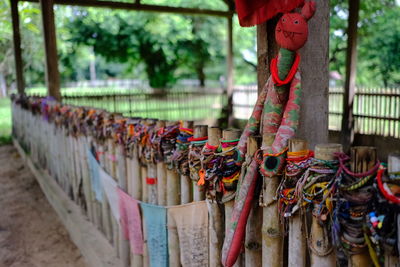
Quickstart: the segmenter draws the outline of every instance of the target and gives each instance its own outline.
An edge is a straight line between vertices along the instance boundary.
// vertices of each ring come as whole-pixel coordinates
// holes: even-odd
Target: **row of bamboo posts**
[[[194,166],[189,172],[181,171],[158,155],[150,153],[144,143],[125,143],[119,139],[119,129],[115,125],[125,122],[125,131],[133,131],[142,127],[157,132],[180,123],[175,121],[161,121],[153,119],[135,118],[124,118],[119,114],[112,114],[102,110],[94,110],[81,107],[63,106],[49,101],[48,108],[42,108],[43,102],[39,99],[26,99],[21,101],[15,100],[12,105],[13,127],[13,136],[25,150],[29,152],[31,159],[38,168],[46,169],[68,196],[85,211],[88,218],[106,237],[115,248],[124,266],[149,266],[149,257],[145,249],[144,255],[135,255],[130,252],[128,241],[124,239],[120,225],[111,214],[112,210],[106,197],[100,202],[96,200],[96,193],[92,189],[86,150],[89,146],[96,151],[101,167],[116,180],[120,188],[126,191],[132,198],[148,203],[165,206],[179,205],[207,199],[209,215],[209,266],[221,266],[221,252],[225,229],[229,227],[230,217],[234,204],[235,198],[222,202],[218,197],[207,195],[207,188],[191,178],[201,173]],[[289,218],[288,228],[283,228],[277,206],[277,194],[282,177],[278,175],[268,179],[258,179],[256,193],[248,219],[243,249],[234,266],[337,266],[335,251],[332,247],[332,238],[324,226],[311,212],[297,213]],[[234,140],[240,137],[241,131],[232,129],[222,130],[215,126],[198,125],[190,121],[185,121],[180,124],[182,128],[193,129],[193,136],[197,138],[208,137],[208,144],[213,147],[219,146],[221,140]],[[354,147],[351,153],[351,168],[353,172],[363,172],[371,168],[377,161],[377,150],[372,147]],[[343,152],[340,144],[320,144],[315,147],[315,158],[326,161],[333,160],[336,152]],[[249,138],[247,157],[253,158],[261,144],[268,145],[274,137],[266,135]],[[176,235],[170,234],[168,238],[169,246],[169,266],[181,266],[177,247],[179,243]],[[366,249],[362,253],[349,256],[348,266],[373,266]],[[291,153],[310,149],[305,140],[291,139],[288,148]],[[394,173],[400,172],[400,155],[394,154],[389,157],[389,169]],[[385,267],[398,262],[398,258],[391,255],[386,255]],[[69,116],[60,116],[63,112],[72,114]],[[181,162],[187,164],[188,155]],[[206,166],[200,166],[203,172]],[[102,123],[95,124],[101,119]]]

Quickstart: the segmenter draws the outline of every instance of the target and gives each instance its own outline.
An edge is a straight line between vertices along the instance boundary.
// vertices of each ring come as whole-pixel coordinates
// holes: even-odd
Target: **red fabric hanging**
[[[304,4],[304,0],[236,0],[236,8],[239,18],[239,22],[242,27],[247,27],[252,26],[263,23],[269,19],[273,17],[279,13],[286,13]]]

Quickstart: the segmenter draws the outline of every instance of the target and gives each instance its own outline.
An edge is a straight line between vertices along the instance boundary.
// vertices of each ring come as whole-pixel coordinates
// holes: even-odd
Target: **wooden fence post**
[[[225,216],[225,234],[226,236],[226,232],[230,227],[230,221],[233,209],[234,203],[234,197],[233,199],[226,202],[224,202]],[[240,138],[241,132],[240,130],[234,129],[226,129],[228,130],[223,130],[222,135],[222,139],[225,140],[234,140]],[[236,264],[235,262],[234,266],[237,267],[242,266],[242,259],[243,261],[242,254],[237,258]]]
[[[258,267],[262,267],[262,253],[261,248],[262,238],[261,234],[262,222],[262,210],[259,206],[258,198],[254,197],[251,210],[249,215],[248,220],[246,227],[245,244],[245,266]],[[258,149],[261,142],[261,137],[259,136],[254,137],[250,135],[248,142],[247,148],[247,152],[248,156],[253,157]],[[260,186],[259,179],[255,192],[257,193]],[[261,174],[258,178],[261,179]]]
[[[201,186],[197,185],[197,181],[192,181],[193,187],[192,185],[193,191],[193,201],[200,201],[205,199],[205,195],[204,186]],[[207,125],[195,125],[194,128],[194,133],[193,137],[196,138],[206,137],[207,135]]]
[[[283,238],[282,227],[280,223],[277,204],[275,197],[280,181],[280,176],[274,176],[272,177],[265,177],[263,183],[263,204],[263,219],[262,234],[263,238],[262,247],[262,262],[263,266],[279,267],[283,265]],[[271,146],[275,138],[275,134],[264,134],[263,137],[262,146],[265,147]]]
[[[125,149],[123,145],[117,145],[116,153],[117,165],[117,170],[116,175],[117,173],[118,184],[120,188],[126,192],[127,190],[127,179],[126,174],[127,174],[126,170]],[[125,267],[129,266],[130,262],[130,252],[129,241],[124,238],[123,230],[120,224],[119,231],[119,238],[120,258],[123,265]]]
[[[108,136],[106,140],[107,148],[107,154],[105,154],[105,160],[107,164],[106,165],[108,174],[119,182],[119,178],[117,172],[117,156],[118,152],[116,148],[116,146],[111,136]],[[119,239],[121,236],[120,237],[118,233],[120,226],[119,228],[119,223],[115,218],[111,216],[109,204],[105,203],[103,206],[103,212],[109,214],[105,217],[110,219],[111,221],[112,233],[113,243],[117,249],[118,254],[119,256],[120,251],[120,247],[116,244],[119,244]],[[110,114],[106,114],[110,117],[107,119],[112,119],[114,115]]]
[[[148,160],[147,161],[147,175],[146,179],[147,187],[147,191],[148,203],[153,204],[157,204],[157,176],[158,178],[157,171],[157,167],[152,158]],[[149,135],[151,131],[154,131],[154,129],[156,122],[154,119],[147,119],[146,124],[148,128],[148,133]],[[154,179],[155,183],[153,184],[148,181],[152,181]],[[146,141],[150,143],[150,140]],[[147,145],[149,144],[145,144],[145,146]],[[151,136],[148,137],[151,138]],[[147,148],[150,149],[152,148]]]
[[[167,166],[167,206],[175,205],[179,205],[181,200],[180,195],[180,179],[179,175],[173,167],[173,165],[171,169]],[[168,223],[168,242],[169,266],[174,267],[180,267],[180,258],[179,241],[176,226],[172,225],[172,223]],[[177,125],[177,121],[168,121],[165,126],[172,126]],[[168,220],[166,220],[173,223],[173,220]]]
[[[129,178],[131,181],[131,193],[133,198],[139,200],[143,201],[142,194],[142,177],[141,166],[138,153],[138,146],[139,145],[135,144],[131,147],[132,159],[131,164],[132,164],[131,168],[132,172]],[[140,120],[134,122],[134,124],[138,124]]]
[[[111,216],[110,208],[107,197],[105,193],[104,189],[102,189],[103,193],[102,204],[101,202],[102,212],[101,210],[102,217],[102,221],[103,229],[108,240],[109,240],[114,243],[114,231],[112,223],[113,218]],[[101,167],[103,167],[106,171],[107,169],[106,164],[104,163],[111,161],[111,160],[106,158],[104,154],[104,146],[99,143],[95,143],[96,151],[96,153],[100,151],[99,156]],[[109,138],[106,142],[111,150],[113,140]],[[108,170],[109,174],[112,175],[109,168]],[[111,176],[114,177],[116,176]]]
[[[161,160],[157,162],[157,204],[163,206],[167,204],[166,192],[167,188],[167,176],[165,163]],[[157,121],[156,126],[156,132],[164,127],[165,127],[165,121]]]
[[[311,245],[314,249],[311,254],[311,266],[319,266],[336,267],[336,259],[335,254],[333,250],[327,255],[319,255],[315,252],[321,250],[321,254],[326,254],[326,251],[329,251],[333,246],[329,239],[329,233],[324,225],[321,225],[316,217],[312,215],[311,230]],[[334,153],[338,152],[342,152],[342,146],[339,144],[318,144],[315,148],[315,158],[321,160],[330,161],[335,159]]]
[[[192,197],[192,189],[191,182],[192,184],[190,177],[187,175],[181,174],[180,177],[180,184],[181,200],[181,204],[185,204],[191,202],[193,198]],[[192,129],[193,127],[193,121],[184,121],[182,126],[185,128]],[[187,156],[186,156],[184,160],[188,160]],[[177,171],[179,171],[178,168]]]
[[[306,263],[307,250],[306,229],[307,225],[303,225],[302,214],[298,213],[292,215],[289,219],[288,247],[288,266],[292,266],[305,267]],[[289,139],[288,144],[289,152],[296,152],[303,151],[308,149],[308,145],[307,141],[300,139]]]
[[[140,201],[142,200],[142,188],[141,169],[139,161],[138,152],[138,148],[135,143],[130,149],[129,153],[130,153],[131,158],[127,160],[130,166],[127,168],[128,174],[127,172],[128,185],[130,182],[130,193],[133,199]],[[142,255],[131,254],[130,257],[131,263],[131,267],[143,267],[143,260],[144,256]],[[140,120],[138,119],[131,122],[133,128]],[[128,129],[130,126],[128,124]]]
[[[179,205],[180,203],[180,187],[179,174],[175,171],[177,170],[167,168],[167,204],[168,206],[173,205]],[[168,126],[172,126],[177,124],[177,122],[175,121],[170,121],[165,124]]]
[[[224,233],[223,230],[223,220],[222,222],[223,215],[217,201],[215,199],[211,199],[207,198],[207,203],[209,214],[209,267],[217,267],[221,266],[221,256],[223,240]],[[219,146],[220,142],[220,139],[222,135],[220,127],[208,127],[208,144],[212,146]]]
[[[377,152],[375,147],[357,146],[359,147],[351,147],[351,171],[359,173],[360,172],[365,172],[373,168],[377,161]],[[354,267],[361,267],[372,266],[372,262],[369,254],[368,249],[364,249],[360,254],[351,255],[349,261],[349,266]]]
[[[142,149],[143,144],[139,144],[141,143],[137,144],[138,148],[138,154],[140,165],[141,174],[142,196],[142,201],[148,203],[148,194],[146,178],[147,178],[147,166],[145,163],[144,155],[140,153],[144,152],[143,151],[143,147]],[[142,127],[145,127],[146,123],[146,119],[139,120]]]

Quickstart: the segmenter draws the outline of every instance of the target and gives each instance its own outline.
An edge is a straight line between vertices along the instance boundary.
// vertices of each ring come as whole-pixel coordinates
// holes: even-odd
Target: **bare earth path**
[[[66,230],[63,226],[52,208],[43,194],[33,175],[23,163],[16,150],[11,146],[0,146],[0,267],[84,267],[85,263],[80,253],[70,239]]]

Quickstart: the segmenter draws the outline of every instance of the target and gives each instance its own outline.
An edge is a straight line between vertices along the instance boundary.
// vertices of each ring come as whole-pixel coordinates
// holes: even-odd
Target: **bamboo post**
[[[223,240],[223,220],[222,222],[223,215],[219,206],[215,199],[207,199],[207,202],[209,214],[209,267],[217,267],[221,266],[221,255]],[[212,146],[219,146],[221,135],[222,137],[221,129],[217,127],[208,127],[208,144]]]
[[[102,207],[103,207],[102,213],[104,217],[103,221],[107,222],[107,227],[111,227],[111,241],[116,247],[118,243],[119,234],[118,236],[118,230],[119,224],[111,214],[111,210],[108,202],[106,198],[104,190],[103,191],[103,203]],[[104,154],[106,159],[104,159],[106,164],[104,164],[109,175],[115,179],[119,180],[118,179],[116,171],[116,146],[112,138],[108,138],[106,141],[107,150],[107,154]]]
[[[324,226],[319,223],[318,219],[314,216],[312,216],[311,229],[310,231],[312,236],[311,241],[311,246],[315,249],[311,251],[311,266],[327,266],[336,267],[336,259],[335,254],[332,250],[328,255],[321,255],[316,254],[316,251],[321,251],[324,253],[333,247],[329,239],[330,234]],[[322,160],[330,161],[335,159],[334,153],[338,152],[342,152],[342,145],[330,143],[331,144],[319,144],[315,146],[315,158]]]
[[[139,163],[140,161],[141,180],[142,189],[141,187],[142,194],[142,201],[148,203],[148,198],[147,185],[146,181],[147,175],[147,167],[140,159]]]
[[[174,224],[174,220],[168,217],[168,242],[169,266],[174,267],[180,267],[180,257],[179,242],[177,230]],[[167,206],[174,205],[180,205],[180,182],[179,175],[173,167],[170,170],[167,165],[166,175],[167,181]],[[172,126],[178,123],[174,121],[168,121],[165,126]]]
[[[131,176],[129,177],[131,180],[131,186],[132,184],[131,191],[132,197],[135,199],[144,201],[143,200],[142,195],[142,179],[141,175],[142,175],[140,163],[138,153],[138,149],[137,145],[134,145],[132,149],[132,159],[131,164],[132,164],[131,168],[132,172]]]
[[[248,220],[246,227],[245,244],[245,266],[258,267],[262,267],[262,255],[261,246],[262,240],[261,236],[262,220],[262,210],[263,209],[259,208],[258,198],[254,197],[251,210],[249,215]],[[261,140],[261,136],[250,136],[247,147],[247,152],[248,156],[253,157],[259,146]],[[259,184],[257,181],[257,187],[255,192],[260,192],[257,190]]]
[[[306,225],[303,225],[302,220],[302,215],[298,213],[293,215],[289,219],[288,247],[288,266],[306,267],[306,249],[307,247],[305,229]],[[303,151],[308,149],[308,145],[307,141],[299,139],[290,139],[288,143],[289,151],[294,152]]]
[[[201,201],[205,199],[205,197],[204,186],[199,186],[197,185],[197,181],[192,181],[193,187],[192,185],[193,191],[193,201]],[[207,136],[207,125],[195,125],[194,128],[194,138],[198,138]]]
[[[147,178],[147,166],[145,163],[144,155],[140,155],[139,153],[141,153],[143,149],[142,147],[142,149],[138,149],[138,154],[140,165],[141,174],[142,196],[142,201],[147,203],[148,201],[148,194],[146,178]],[[146,125],[146,121],[147,120],[143,119],[139,122],[141,123],[139,124]],[[138,144],[138,147],[142,146],[140,145],[142,144]]]
[[[107,239],[113,242],[113,234],[112,221],[109,204],[104,189],[102,189],[103,193],[102,204],[101,202],[102,212],[101,211],[102,219],[102,223],[105,235],[106,235]],[[111,160],[107,160],[104,156],[104,147],[98,143],[96,145],[96,151],[100,152],[99,155],[100,162],[102,167],[106,167],[107,166],[103,163],[110,161]],[[113,144],[112,143],[112,139],[107,139],[107,143],[110,148]]]
[[[167,176],[167,204],[168,206],[173,205],[179,205],[180,203],[180,187],[179,174],[173,168],[171,169],[167,168],[167,172],[166,170]],[[178,123],[174,121],[170,121],[165,124],[168,126],[176,125]]]
[[[390,153],[388,157],[388,173],[399,173],[400,171],[400,153]],[[398,257],[394,256],[392,252],[393,251],[389,251],[385,250],[385,255],[384,266],[387,267],[397,266],[399,265],[399,261]],[[397,225],[399,225],[400,217],[399,213],[396,217],[397,221]],[[398,229],[397,231],[397,239],[399,240],[400,236],[400,232]]]
[[[91,197],[93,205],[93,211],[94,219],[93,223],[99,228],[97,229],[103,229],[102,224],[103,226],[102,219],[102,207],[100,202],[96,199],[95,192],[91,191]],[[68,136],[68,142],[70,142],[71,136]],[[68,174],[72,174],[70,170],[66,170],[70,173]],[[92,145],[92,143],[88,146],[91,147]],[[70,152],[67,152],[67,156],[69,153]],[[69,143],[68,146],[69,147],[70,147]],[[69,161],[70,163],[70,159],[69,157]],[[66,182],[69,183],[69,182],[70,181]],[[90,184],[91,186],[91,181]],[[95,141],[91,141],[93,142]]]
[[[155,180],[155,184],[147,184],[147,192],[148,202],[151,204],[157,204],[157,167],[152,158],[151,160],[147,162],[147,172],[146,183],[148,182],[147,178],[149,178],[149,180]],[[155,125],[156,121],[152,119],[148,119],[147,122],[148,127],[155,127]]]
[[[373,168],[377,161],[377,152],[375,147],[359,146],[351,148],[351,168],[352,172],[365,172]],[[367,249],[365,249],[362,253],[358,254],[352,255],[349,260],[349,266],[354,267],[363,267],[372,266],[372,262]]]
[[[80,140],[80,144],[82,155],[83,172],[82,176],[82,183],[84,194],[86,204],[87,214],[88,217],[91,222],[93,219],[92,202],[90,198],[90,189],[91,191],[89,180],[90,180],[88,171],[86,150],[88,146],[87,143],[87,137],[85,136],[81,136]],[[61,128],[61,142],[62,146],[64,144],[63,139],[64,141],[64,132]],[[63,177],[65,177],[64,169],[65,161],[64,162],[65,157],[63,157]]]
[[[127,172],[127,192],[131,197],[132,195],[132,179],[131,179],[133,171],[132,169],[133,163],[131,150],[130,150],[128,151],[127,152],[126,160]]]
[[[278,267],[283,266],[283,237],[281,224],[280,224],[277,204],[275,196],[280,182],[280,176],[276,176],[272,177],[263,177],[263,210],[262,240],[262,266]],[[275,138],[275,134],[263,134],[262,147],[270,147]]]
[[[181,174],[180,177],[180,184],[181,200],[181,204],[186,204],[192,201],[192,191],[191,180],[189,176],[187,175]],[[182,126],[185,128],[193,129],[193,121],[184,121]],[[188,160],[187,156],[184,160]]]
[[[161,160],[157,162],[157,204],[160,205],[165,206],[167,203],[166,193],[167,183],[167,179],[166,181],[167,176],[166,171],[166,167],[163,161]],[[156,126],[156,130],[158,130],[166,126],[164,121],[157,121]]]
[[[124,146],[120,145],[118,145],[116,150],[117,166],[117,171],[116,173],[118,181],[118,184],[121,189],[125,191],[127,190],[126,167],[126,162],[124,152]],[[119,250],[120,254],[119,255],[123,266],[125,267],[129,266],[130,262],[130,257],[129,240],[125,240],[122,227],[119,227]]]
[[[141,201],[142,199],[142,191],[141,193],[142,188],[141,181],[142,183],[141,176],[141,169],[138,156],[138,150],[137,145],[134,145],[131,150],[130,153],[131,153],[131,157],[128,162],[129,162],[130,166],[129,165],[127,177],[130,182],[130,191],[129,193],[131,194],[132,198]],[[143,256],[134,254],[131,253],[131,267],[139,267],[143,266]]]
[[[225,233],[230,227],[230,221],[233,209],[234,203],[234,199],[231,200],[224,203],[225,215]],[[234,129],[226,129],[228,130],[223,130],[222,135],[222,139],[227,140],[232,140],[240,138],[241,132],[240,130]],[[233,266],[237,267],[243,265],[241,264],[242,260],[242,258],[240,254],[236,262]]]

